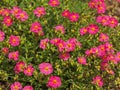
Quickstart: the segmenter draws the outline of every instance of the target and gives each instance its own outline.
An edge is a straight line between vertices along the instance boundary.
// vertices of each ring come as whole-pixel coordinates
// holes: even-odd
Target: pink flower
[[[4,41],[5,37],[5,33],[1,30],[0,31],[0,42]]]
[[[99,39],[99,41],[103,42],[107,42],[109,39],[108,35],[103,33],[101,33]]]
[[[40,17],[46,14],[45,8],[43,7],[38,7],[33,11],[36,16],[39,17]]]
[[[71,13],[69,17],[69,18],[71,22],[75,22],[78,21],[79,17],[80,17],[78,13]]]
[[[14,23],[13,22],[10,16],[5,16],[3,21],[3,25],[4,24],[9,27],[10,26]]]
[[[106,70],[109,66],[110,65],[106,62],[101,62],[100,67],[101,70]]]
[[[104,86],[103,85],[103,81],[101,77],[99,76],[97,76],[93,78],[93,82],[91,83],[96,84],[100,87]]]
[[[103,5],[99,5],[97,6],[97,10],[98,14],[105,13],[106,9],[106,7],[103,3]]]
[[[22,11],[18,6],[14,6],[12,10],[11,9],[11,13],[17,18],[17,15],[20,14],[18,13]]]
[[[88,4],[90,8],[95,8],[96,6],[96,2],[93,0],[91,0]]]
[[[1,14],[3,15],[1,16],[9,16],[11,12],[11,10],[7,8],[5,8],[6,9],[3,9]]]
[[[50,42],[52,44],[57,45],[57,43],[62,39],[58,38],[53,38],[55,39],[51,39]]]
[[[53,7],[59,6],[60,5],[60,1],[58,0],[49,0],[48,4]]]
[[[9,42],[11,46],[19,46],[20,42],[20,40],[19,36],[17,36],[11,35],[9,39]]]
[[[81,28],[80,31],[79,31],[81,36],[86,34],[88,32],[88,28],[84,27],[85,28]]]
[[[34,22],[33,24],[32,22],[31,29],[30,27],[31,32],[37,33],[37,34],[41,32],[42,31],[42,27],[40,23],[38,22]]]
[[[66,18],[69,18],[70,14],[70,11],[69,10],[65,10],[62,12],[62,16]]]
[[[103,16],[101,20],[102,25],[105,26],[109,25],[109,16]]]
[[[22,21],[26,21],[28,18],[28,14],[24,11],[22,10],[18,12],[16,16],[16,18]]]
[[[22,61],[18,61],[20,62],[17,62],[14,68],[15,73],[17,73],[17,74],[21,72],[23,72],[24,69],[26,65],[26,63]]]
[[[19,57],[19,51],[13,51],[15,52],[10,52],[8,55],[9,60],[10,59],[14,59],[12,60],[17,61]]]
[[[64,60],[65,61],[69,59],[70,58],[70,54],[67,52],[63,52],[65,53],[60,53],[59,56],[59,58]]]
[[[118,0],[116,1],[120,3],[120,0]]]
[[[51,76],[48,81],[47,86],[48,87],[52,88],[56,88],[60,87],[62,83],[60,77],[56,76]]]
[[[21,90],[22,88],[22,86],[20,82],[14,82],[12,85],[11,83],[10,90]]]
[[[21,90],[33,90],[33,87],[28,85],[26,86]]]
[[[57,46],[59,51],[61,52],[64,51],[66,43],[64,42],[66,41],[60,40],[56,43],[56,47]]]
[[[109,16],[98,16],[96,20],[97,22],[103,24],[101,25],[106,26],[110,23],[108,22],[109,20]]]
[[[27,76],[32,76],[32,75],[34,71],[34,69],[32,65],[28,65],[24,70],[24,74]]]
[[[107,42],[103,45],[105,46],[105,50],[108,52],[112,50],[113,48],[112,44],[111,44],[108,42]]]
[[[9,48],[5,47],[4,48],[3,46],[2,51],[4,54],[5,55],[9,53]]]
[[[49,39],[47,38],[43,39],[40,41],[40,43],[39,47],[43,49],[45,49],[49,41]]]
[[[49,75],[49,74],[53,73],[53,68],[51,64],[50,63],[46,63],[44,62],[40,64],[39,65],[39,69],[41,73],[45,75]]]
[[[88,30],[89,34],[95,35],[93,34],[95,34],[99,31],[99,27],[98,26],[94,24],[90,24],[88,27]]]
[[[57,25],[55,28],[56,31],[60,31],[63,35],[65,33],[65,29],[63,25]]]
[[[72,40],[73,39],[68,39],[70,40],[67,40],[65,47],[65,51],[67,52],[74,51],[76,46],[75,42],[74,44]]]
[[[87,63],[86,62],[86,58],[84,57],[78,57],[77,60],[78,58],[78,63],[81,64],[86,65]]]
[[[115,59],[120,62],[120,52],[117,52],[116,56],[115,54]]]
[[[79,48],[82,47],[82,44],[79,42],[78,41],[76,38],[71,38],[67,41],[69,42],[79,47]]]
[[[109,24],[108,25],[112,28],[116,27],[118,24],[118,20],[116,18],[112,17],[110,17],[109,20]]]

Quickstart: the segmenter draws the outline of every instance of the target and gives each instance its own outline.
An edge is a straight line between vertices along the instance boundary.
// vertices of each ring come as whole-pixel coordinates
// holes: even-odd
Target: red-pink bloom
[[[46,14],[46,11],[44,7],[38,7],[33,11],[36,16],[39,17],[40,17]]]
[[[2,50],[3,54],[5,55],[9,53],[9,48],[5,47],[3,47]]]
[[[71,13],[69,17],[69,18],[71,22],[75,22],[78,21],[79,17],[80,17],[78,13]]]
[[[118,61],[115,56],[114,54],[108,54],[107,57],[107,59],[115,64],[119,63],[118,62]]]
[[[109,64],[106,62],[101,62],[100,67],[100,69],[104,71],[105,70],[109,67]]]
[[[3,20],[3,24],[4,24],[9,27],[10,26],[14,23],[13,22],[10,16],[5,16]]]
[[[93,0],[91,0],[88,4],[90,8],[95,8],[96,6],[96,2]]]
[[[37,34],[41,32],[42,31],[42,27],[40,23],[38,22],[34,22],[33,24],[32,22],[31,29],[30,27],[31,32],[37,33]],[[42,35],[43,35],[43,34],[42,33]]]
[[[76,38],[71,38],[67,41],[69,42],[69,41],[73,44],[79,47],[79,48],[83,46],[82,45]]]
[[[76,46],[76,43],[73,43],[72,39],[70,39],[66,41],[65,50],[67,52],[74,51]]]
[[[18,13],[22,11],[18,6],[14,6],[12,10],[11,9],[11,13],[17,18],[17,15],[20,14]]]
[[[19,36],[17,36],[11,35],[9,39],[9,42],[11,46],[18,46],[20,44],[20,40]]]
[[[103,45],[105,45],[105,50],[108,52],[112,50],[113,49],[113,45],[108,42],[107,42]]]
[[[99,39],[99,41],[103,42],[107,42],[109,39],[108,35],[103,33],[101,33]]]
[[[94,24],[90,24],[88,27],[88,30],[89,34],[95,35],[93,34],[95,34],[99,31],[99,27],[98,26]]]
[[[92,54],[97,55],[99,51],[100,50],[96,47],[92,47],[90,50]]]
[[[51,64],[49,63],[44,62],[40,64],[39,65],[39,69],[41,73],[45,75],[49,75],[49,74],[53,73],[53,68]]]
[[[92,54],[91,50],[87,49],[85,52],[86,55],[89,56]]]
[[[17,62],[14,68],[15,73],[17,73],[17,74],[21,72],[23,72],[24,69],[26,65],[26,63],[22,61],[18,61],[20,62]]]
[[[60,31],[63,35],[65,33],[65,29],[63,25],[57,25],[56,27],[55,25],[55,30],[58,31]]]
[[[19,57],[19,51],[13,51],[15,52],[10,52],[8,55],[9,60],[10,59],[14,59],[12,60],[17,61]]]
[[[109,25],[109,18],[111,17],[107,16],[102,16],[101,23],[104,27],[105,26]]]
[[[59,6],[60,5],[60,1],[58,0],[49,0],[48,4],[53,7]]]
[[[24,74],[27,76],[32,76],[32,75],[34,71],[34,69],[32,65],[28,65],[24,70]]]
[[[28,85],[26,86],[21,90],[34,90],[32,86]]]
[[[69,18],[70,14],[70,11],[69,10],[65,10],[62,12],[62,16],[66,18]]]
[[[45,49],[49,41],[49,39],[47,38],[43,39],[40,41],[40,43],[39,47],[43,49]]]
[[[28,18],[28,14],[24,11],[22,10],[18,12],[16,16],[16,18],[22,21],[26,21]]]
[[[5,33],[1,30],[0,31],[0,42],[4,41],[5,37]]]
[[[115,54],[115,59],[120,62],[120,52],[117,52],[116,56]]]
[[[22,88],[22,86],[20,82],[14,82],[14,83],[10,85],[10,90],[21,90]]]
[[[107,26],[109,23],[109,16],[98,16],[96,19],[97,22],[102,24],[103,26]]]
[[[1,14],[3,15],[1,16],[9,16],[11,12],[11,10],[7,8],[5,8],[6,9],[3,9]]]
[[[65,53],[60,53],[59,56],[59,58],[64,60],[65,61],[69,59],[70,58],[70,54],[67,52],[63,52]]]
[[[79,30],[80,34],[80,35],[84,35],[88,32],[88,28],[84,27]]]
[[[78,63],[81,64],[86,65],[87,63],[86,62],[86,58],[84,57],[78,57],[77,60],[78,58]]]
[[[60,77],[56,76],[51,76],[48,81],[47,86],[47,87],[54,88],[59,88],[60,87],[62,83]]]
[[[118,0],[116,1],[120,3],[120,0]]]
[[[59,51],[61,52],[64,51],[66,44],[66,42],[62,40],[60,40],[56,43],[56,47],[57,46]]]
[[[58,38],[53,38],[55,39],[51,39],[50,42],[52,44],[57,45],[57,43],[62,39]]]
[[[110,17],[109,20],[109,24],[108,25],[112,28],[116,27],[118,24],[118,20],[116,18],[112,17]]]
[[[103,5],[98,5],[97,7],[97,11],[99,14],[104,13],[105,13],[106,9],[106,7],[103,3]]]
[[[103,85],[103,81],[101,77],[99,76],[97,76],[93,78],[93,82],[91,83],[96,84],[100,87],[104,86]]]

